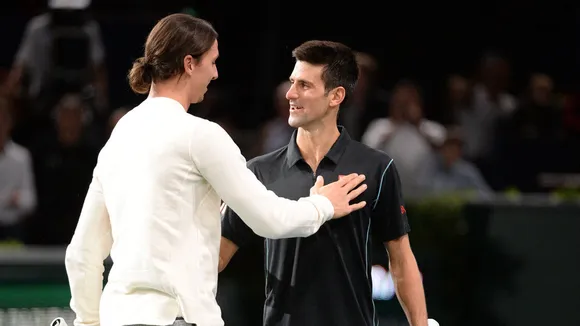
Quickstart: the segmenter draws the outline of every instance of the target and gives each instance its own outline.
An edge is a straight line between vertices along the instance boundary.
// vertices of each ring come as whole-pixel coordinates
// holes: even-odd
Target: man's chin
[[[301,125],[303,124],[298,121],[294,120],[290,118],[288,121],[288,125],[293,128],[299,128],[301,126],[303,126]]]
[[[197,98],[197,99],[190,103],[192,104],[196,104],[202,102],[204,98],[204,95],[201,95],[201,96]]]

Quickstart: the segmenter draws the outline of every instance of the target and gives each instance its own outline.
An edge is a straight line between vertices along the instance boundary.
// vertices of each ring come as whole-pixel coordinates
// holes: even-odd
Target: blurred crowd
[[[377,73],[381,59],[359,51],[360,78],[352,101],[340,109],[340,122],[352,137],[375,149],[385,151],[397,161],[405,197],[414,198],[452,193],[459,193],[486,198],[510,188],[524,192],[544,192],[561,187],[576,187],[569,174],[580,173],[580,95],[562,93],[551,76],[540,72],[530,75],[527,87],[518,93],[511,92],[511,69],[509,60],[498,52],[483,53],[477,66],[470,75],[449,75],[440,101],[427,101],[421,85],[412,80],[402,79],[389,89],[380,88]],[[61,245],[68,244],[76,223],[99,151],[117,122],[136,102],[120,108],[109,107],[107,68],[105,64],[106,52],[98,22],[85,13],[86,4],[62,6],[68,1],[53,0],[48,11],[33,18],[28,22],[12,65],[1,77],[0,120],[0,241],[14,239],[28,244]],[[239,145],[247,159],[286,145],[293,131],[287,124],[288,102],[285,98],[289,83],[282,81],[272,93],[271,120],[250,129],[239,129],[231,116],[224,112],[222,102],[227,97],[223,90],[211,87],[203,103],[192,108],[189,112],[219,122]]]

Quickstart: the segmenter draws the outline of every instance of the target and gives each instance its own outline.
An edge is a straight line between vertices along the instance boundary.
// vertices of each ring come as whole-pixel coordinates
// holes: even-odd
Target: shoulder
[[[517,101],[516,97],[508,93],[502,93],[500,99],[501,106],[505,113],[510,114],[517,110],[518,105],[518,101]]]
[[[389,128],[392,126],[392,123],[389,118],[379,118],[370,122],[367,130],[370,131],[378,129]]]
[[[182,121],[186,124],[185,129],[188,134],[190,154],[197,153],[206,153],[198,155],[205,155],[220,156],[225,153],[241,155],[241,152],[238,146],[233,139],[223,127],[217,123],[205,119],[188,114],[181,117]]]
[[[393,124],[389,118],[380,118],[374,120],[370,122],[364,133],[362,137],[362,142],[372,146],[376,146],[377,141],[386,133],[390,132],[393,128]]]
[[[285,160],[287,149],[287,145],[281,148],[269,153],[258,156],[248,161],[247,165],[252,171],[257,172],[265,169],[266,168],[271,168],[274,164],[279,164],[286,161]]]
[[[441,145],[444,142],[447,135],[447,131],[445,127],[441,124],[437,122],[430,120],[424,120],[420,127],[424,133],[426,133],[428,136],[433,138],[437,143],[437,145]]]
[[[30,160],[30,154],[29,150],[22,146],[13,142],[11,142],[8,147],[7,150],[9,152],[11,157],[15,160],[20,163],[27,164]]]
[[[98,36],[98,34],[96,34],[100,32],[100,27],[99,23],[95,20],[93,19],[91,19],[86,22],[84,27],[87,32],[92,33],[96,33],[90,36]]]
[[[371,163],[375,166],[381,168],[386,168],[387,164],[392,164],[393,160],[386,152],[372,148],[360,142],[352,140],[351,146],[353,153],[365,161]]]
[[[445,127],[441,124],[435,121],[431,120],[424,120],[422,124],[424,127],[429,129],[430,130],[441,133],[445,133]]]
[[[184,122],[188,123],[192,128],[194,134],[202,138],[207,141],[212,141],[212,139],[215,141],[225,138],[231,138],[227,132],[222,126],[215,122],[189,114],[183,116]]]
[[[366,145],[356,141],[352,141],[352,143],[349,147],[348,153],[345,154],[349,156],[349,160],[353,160],[352,165],[363,168],[360,172],[364,172],[367,177],[376,180],[381,180],[389,171],[389,174],[396,170],[394,167],[394,160],[386,153],[382,151],[374,149]]]
[[[43,29],[50,24],[50,15],[46,13],[44,14],[38,15],[32,18],[27,24],[26,28],[30,31],[35,31]]]

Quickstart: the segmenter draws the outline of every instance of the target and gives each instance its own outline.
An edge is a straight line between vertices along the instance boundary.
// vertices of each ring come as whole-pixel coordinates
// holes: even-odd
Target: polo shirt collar
[[[346,130],[343,126],[338,126],[339,131],[340,135],[333,145],[324,157],[331,160],[335,164],[337,164],[344,153],[349,144],[351,140],[350,136]],[[301,153],[296,143],[296,139],[298,130],[296,129],[293,133],[290,141],[288,145],[286,154],[288,167],[294,166],[298,161],[303,160]]]

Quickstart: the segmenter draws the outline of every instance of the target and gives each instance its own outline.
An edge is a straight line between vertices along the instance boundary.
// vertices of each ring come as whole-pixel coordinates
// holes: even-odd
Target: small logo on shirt
[[[222,218],[225,213],[227,208],[227,205],[225,203],[225,202],[221,204],[220,209],[220,213],[222,216]]]
[[[400,207],[401,213],[403,216],[406,212],[406,210],[404,206],[402,205]]]

